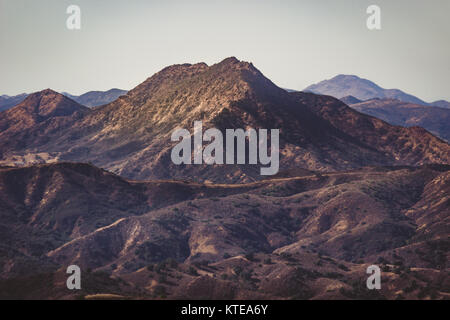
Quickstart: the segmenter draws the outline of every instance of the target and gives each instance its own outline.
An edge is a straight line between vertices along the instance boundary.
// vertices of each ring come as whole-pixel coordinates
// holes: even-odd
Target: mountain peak
[[[198,72],[206,70],[208,67],[207,63],[201,62],[200,63],[192,64],[187,63],[181,64],[177,64],[171,65],[162,69],[162,70],[156,73],[155,75],[182,75],[183,73]]]
[[[3,111],[7,110],[23,101],[27,96],[28,95],[24,93],[13,96],[5,95],[0,96],[0,112]]]
[[[27,98],[28,100],[28,98],[41,97],[49,95],[53,95],[55,96],[59,94],[59,93],[49,88],[29,94]]]
[[[10,110],[13,113],[32,116],[40,121],[57,116],[67,116],[79,111],[87,110],[88,109],[69,98],[49,88],[28,95],[20,104]]]
[[[89,161],[127,177],[135,179],[159,179],[196,177],[199,181],[232,182],[244,182],[260,179],[259,170],[254,167],[226,166],[218,171],[216,167],[178,166],[169,161],[172,144],[171,135],[178,128],[191,129],[196,121],[202,121],[204,129],[215,127],[223,132],[227,129],[267,128],[280,130],[280,169],[285,170],[300,166],[312,170],[345,170],[368,165],[413,165],[432,162],[449,163],[449,145],[427,133],[416,133],[408,129],[393,127],[377,119],[360,114],[334,98],[296,92],[289,93],[275,85],[251,64],[232,57],[210,66],[203,63],[174,65],[166,68],[151,77],[122,97],[97,109],[72,115],[73,111],[84,107],[50,89],[34,94],[22,104],[0,115],[0,148],[3,152],[5,161],[20,161],[11,156],[37,150],[48,154],[49,158],[57,154],[60,159],[75,161]],[[70,116],[49,118],[67,111]]]
[[[356,80],[361,79],[361,78],[355,75],[340,74],[336,76],[331,79],[332,80]]]
[[[214,66],[223,67],[239,70],[243,70],[246,69],[260,72],[255,68],[251,62],[242,61],[233,56],[227,58],[223,60]]]
[[[149,105],[151,100],[159,104],[163,101],[192,101],[193,105],[183,103],[186,107],[190,108],[194,105],[199,106],[203,100],[203,105],[210,104],[212,100],[216,101],[215,106],[225,106],[228,102],[243,99],[251,89],[259,89],[266,93],[280,90],[257,69],[252,63],[241,61],[234,57],[230,57],[210,66],[203,62],[192,64],[180,64],[169,66],[156,73],[147,79],[128,93],[127,98],[130,103],[135,106],[140,106]],[[182,109],[173,110],[181,114]]]
[[[348,96],[352,96],[363,101],[378,98],[391,98],[407,102],[424,105],[428,105],[426,102],[414,96],[397,89],[385,89],[379,86],[375,83],[369,80],[353,75],[348,75],[340,74],[331,79],[322,81],[316,84],[313,84],[304,90],[319,94],[329,95],[339,99]]]
[[[231,56],[233,57],[224,58],[226,59],[222,60],[219,64],[237,64],[241,62],[241,61],[236,58],[237,57]]]
[[[90,91],[78,96],[71,95],[67,93],[62,93],[66,96],[73,100],[82,105],[90,108],[98,106],[107,104],[117,99],[121,96],[126,94],[127,92],[126,90],[122,90],[117,88],[113,88],[107,91]]]
[[[359,103],[362,101],[358,99],[353,96],[349,95],[350,96],[346,96],[340,99],[343,102],[348,105]]]
[[[143,102],[145,100],[151,97],[158,89],[165,90],[175,82],[184,79],[188,79],[205,71],[209,68],[207,64],[203,62],[195,64],[175,64],[164,68],[150,77],[133,89],[128,92],[128,96],[133,99],[139,97],[139,101]]]

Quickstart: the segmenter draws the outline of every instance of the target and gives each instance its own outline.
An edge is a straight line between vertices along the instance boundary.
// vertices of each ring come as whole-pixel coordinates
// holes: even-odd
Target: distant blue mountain
[[[410,94],[408,94],[398,89],[385,89],[379,86],[370,80],[364,79],[354,75],[343,75],[341,74],[329,80],[325,80],[307,87],[304,91],[333,96],[339,99],[349,96],[351,96],[362,101],[364,101],[376,98],[385,99],[393,99],[416,104],[428,106],[437,106],[446,108],[450,108],[450,103],[444,100],[428,103]]]
[[[114,88],[107,91],[90,91],[86,93],[79,96],[69,94],[71,93],[63,92],[62,94],[83,105],[87,107],[95,107],[101,105],[107,104],[117,99],[118,97],[127,93],[128,91]],[[15,96],[11,96],[5,95],[0,96],[0,112],[9,109],[22,102],[29,94],[24,93]]]
[[[27,96],[27,94],[18,94],[20,95],[12,96],[4,95],[0,96],[0,111],[3,111],[8,109],[18,104],[24,100]]]

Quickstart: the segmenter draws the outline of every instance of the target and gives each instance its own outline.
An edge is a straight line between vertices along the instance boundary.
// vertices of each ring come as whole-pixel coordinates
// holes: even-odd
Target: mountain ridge
[[[424,296],[445,297],[449,279],[445,277],[448,263],[447,254],[448,206],[441,196],[450,186],[449,165],[430,165],[419,167],[375,167],[352,171],[314,174],[236,185],[201,184],[176,181],[130,181],[88,164],[74,163],[58,163],[19,168],[0,168],[0,239],[0,297],[22,297],[36,294],[41,298],[71,298],[65,286],[67,264],[77,264],[83,269],[84,288],[72,296],[105,293],[115,293],[129,297],[158,298],[164,293],[167,297],[216,298],[221,296],[216,290],[227,288],[225,295],[228,299],[248,298],[309,299],[321,297],[355,299],[369,296],[354,283],[365,284],[367,266],[376,263],[382,268],[384,277],[388,277],[390,286],[384,286],[377,296],[393,299],[401,295],[408,298]],[[45,283],[34,280],[24,290],[20,286],[31,275],[44,278]],[[414,279],[417,284],[416,290],[404,290]],[[55,281],[48,281],[48,272]]]
[[[20,94],[13,96],[4,95],[0,96],[0,112],[3,111],[7,110],[12,107],[18,104],[24,100],[26,98],[27,94],[23,93],[25,94]]]
[[[412,103],[408,103],[395,99],[377,99],[379,98],[357,102],[348,105],[352,108],[358,111],[378,118],[388,122],[394,125],[399,125],[405,127],[420,126],[446,141],[450,141],[450,129],[448,125],[450,121],[450,110],[445,108],[418,105]]]
[[[109,298],[142,299],[447,299],[450,285],[448,275],[449,239],[450,145],[421,127],[404,128],[356,111],[335,97],[302,92],[289,92],[278,87],[252,64],[232,57],[210,66],[204,63],[172,65],[163,69],[112,102],[93,108],[88,108],[65,96],[49,89],[30,95],[20,104],[0,114],[0,299],[86,299]],[[192,131],[194,121],[202,121],[204,129],[275,128],[280,130],[280,172],[268,178],[259,174],[259,165],[174,165],[171,160],[171,132],[180,127]],[[380,290],[366,290],[367,267],[374,264],[382,268],[384,284]],[[77,264],[82,270],[82,290],[67,291],[67,265]]]
[[[343,170],[372,165],[417,165],[433,162],[448,163],[450,156],[449,146],[423,130],[392,127],[381,121],[356,113],[337,99],[297,92],[289,93],[275,85],[250,63],[231,57],[211,66],[202,63],[176,65],[165,68],[113,102],[79,114],[51,119],[40,126],[39,131],[48,132],[45,136],[39,135],[35,128],[6,133],[0,131],[0,149],[3,153],[2,163],[7,165],[14,162],[29,163],[28,158],[35,159],[36,154],[45,154],[44,158],[72,161],[88,161],[131,179],[162,179],[166,178],[187,179],[194,176],[198,181],[231,182],[247,182],[261,179],[258,167],[250,165],[196,166],[177,166],[170,162],[170,151],[173,144],[170,140],[171,133],[178,127],[192,129],[194,121],[202,120],[205,129],[213,127],[220,129],[255,128],[280,128],[281,171],[298,167],[313,170]],[[338,117],[345,127],[336,121]],[[3,142],[18,140],[14,143]]]
[[[343,98],[346,96],[352,96],[363,101],[376,98],[380,98],[397,99],[406,102],[428,106],[432,106],[434,105],[442,107],[449,107],[449,102],[442,100],[429,103],[422,100],[410,94],[404,92],[398,89],[385,89],[373,82],[367,79],[361,78],[355,75],[348,75],[340,74],[328,80],[324,80],[316,84],[311,85],[304,89],[304,91],[322,94],[330,95],[339,99]]]

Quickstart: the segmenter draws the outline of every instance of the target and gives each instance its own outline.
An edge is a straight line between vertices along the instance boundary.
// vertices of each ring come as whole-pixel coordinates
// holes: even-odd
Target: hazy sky
[[[450,100],[450,0],[421,1],[415,0],[298,0],[286,1],[238,0],[234,1],[138,0],[118,1],[108,0],[0,0],[0,94],[13,94],[36,91],[46,88],[78,94],[91,90],[104,90],[116,87],[129,90],[168,64],[201,62],[216,63],[229,56],[251,62],[280,87],[300,90],[311,84],[341,74],[354,74],[369,79],[386,88],[398,88],[428,101],[440,99]],[[372,32],[366,28],[366,9],[371,3],[381,6],[382,30]],[[66,9],[71,3],[81,7],[81,30],[67,30],[66,25]]]

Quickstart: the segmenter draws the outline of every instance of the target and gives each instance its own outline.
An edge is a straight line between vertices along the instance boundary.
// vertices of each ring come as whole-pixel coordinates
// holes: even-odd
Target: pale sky
[[[131,89],[159,70],[171,64],[204,62],[214,64],[232,55],[241,60],[250,61],[270,79],[281,87],[300,90],[311,84],[341,74],[354,74],[373,81],[385,88],[397,88],[427,101],[442,99],[450,100],[450,0],[444,0],[338,0],[293,0],[289,1],[237,0],[190,0],[130,0],[126,1],[104,0],[0,0],[0,95],[39,91],[46,88],[78,94],[93,90],[106,90],[112,88]],[[382,30],[372,32],[366,28],[366,9],[371,3],[381,7]],[[66,25],[66,9],[71,3],[81,7],[81,30],[67,30]]]

